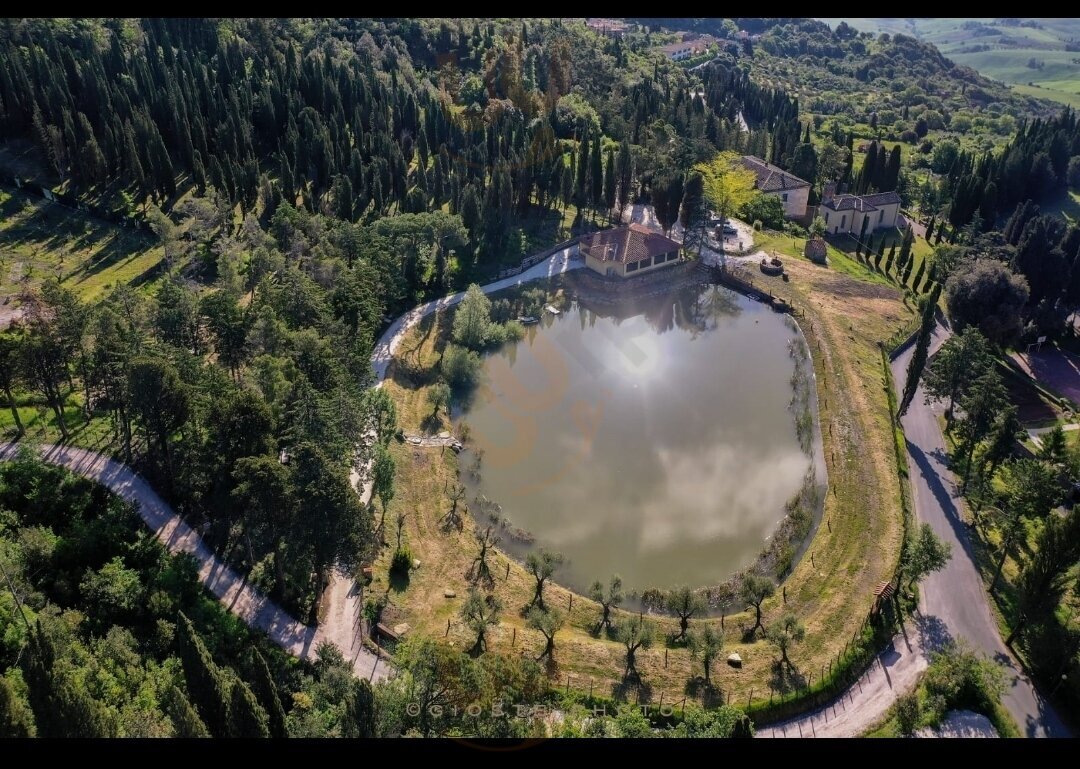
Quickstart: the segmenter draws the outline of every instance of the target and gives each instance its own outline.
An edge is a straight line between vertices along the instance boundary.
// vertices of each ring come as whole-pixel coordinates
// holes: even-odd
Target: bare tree
[[[469,572],[475,582],[483,581],[490,586],[495,582],[488,563],[488,558],[491,550],[501,539],[493,533],[493,527],[489,526],[482,532],[475,532],[476,539],[479,546],[479,550],[471,565]]]
[[[458,531],[462,530],[464,523],[462,514],[459,510],[459,503],[466,497],[466,490],[464,486],[455,482],[453,485],[444,486],[444,491],[447,495],[451,503],[451,508],[443,517],[440,521],[442,527],[448,529],[452,527],[457,529]],[[462,508],[467,511],[468,507],[462,504]]]

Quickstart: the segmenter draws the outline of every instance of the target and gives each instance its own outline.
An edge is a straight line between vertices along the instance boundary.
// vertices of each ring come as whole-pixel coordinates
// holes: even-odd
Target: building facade
[[[761,192],[778,198],[783,205],[786,219],[802,219],[806,217],[809,197],[810,183],[795,176],[774,165],[754,156],[746,155],[741,158],[742,165],[755,175],[755,188]]]
[[[587,267],[600,275],[616,278],[628,278],[679,262],[681,244],[648,227],[635,223],[629,225],[592,233],[581,238],[579,246]]]
[[[826,232],[830,234],[841,234],[848,233],[857,236],[863,232],[863,222],[866,221],[866,233],[880,229],[896,227],[901,201],[899,194],[894,191],[865,195],[835,194],[835,184],[826,184],[819,210],[819,214],[825,222]]]

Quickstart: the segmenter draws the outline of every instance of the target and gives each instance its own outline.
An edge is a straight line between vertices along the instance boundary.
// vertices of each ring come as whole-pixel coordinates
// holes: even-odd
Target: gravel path
[[[188,553],[196,559],[201,583],[214,594],[226,608],[250,626],[263,631],[276,643],[295,656],[314,661],[317,649],[324,640],[334,643],[351,662],[357,675],[374,680],[386,678],[388,666],[359,644],[357,600],[347,601],[348,596],[330,596],[329,603],[336,613],[334,622],[325,622],[316,629],[299,622],[252,586],[215,556],[199,535],[183,521],[140,475],[125,465],[98,452],[66,446],[44,445],[39,448],[45,460],[100,483],[125,500],[136,503],[140,516],[171,553]],[[0,461],[12,459],[19,448],[18,443],[0,442]],[[339,577],[334,588],[339,591],[350,582]]]
[[[934,643],[934,625],[917,619],[896,636],[890,645],[849,689],[831,703],[808,714],[759,729],[755,736],[781,738],[837,737],[855,737],[864,733],[882,718],[898,696],[912,690],[928,664],[924,649]]]

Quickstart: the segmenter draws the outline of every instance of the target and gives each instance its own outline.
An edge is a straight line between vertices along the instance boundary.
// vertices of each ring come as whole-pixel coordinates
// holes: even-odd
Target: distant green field
[[[1080,39],[1080,18],[1051,18],[1035,19],[1039,28],[1000,25],[990,18],[828,18],[820,20],[834,27],[842,21],[859,30],[877,33],[906,34],[935,45],[945,55],[958,64],[971,67],[987,77],[1010,84],[1036,83],[1044,87],[1042,93],[1026,90],[1020,92],[1066,104],[1075,104],[1068,96],[1080,93],[1080,52],[1064,50],[1067,41]],[[1028,67],[1031,58],[1043,63],[1040,68]],[[988,45],[988,50],[971,50]],[[1047,90],[1058,92],[1050,95]]]
[[[1018,84],[1011,87],[1017,93],[1042,99],[1047,99],[1076,108],[1080,108],[1080,93],[1072,92],[1066,92],[1049,86],[1041,88]]]

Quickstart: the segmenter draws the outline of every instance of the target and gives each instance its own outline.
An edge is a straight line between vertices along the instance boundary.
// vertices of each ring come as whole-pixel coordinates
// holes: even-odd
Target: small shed
[[[827,245],[824,239],[819,237],[807,239],[804,251],[805,256],[813,262],[818,264],[827,265]]]

